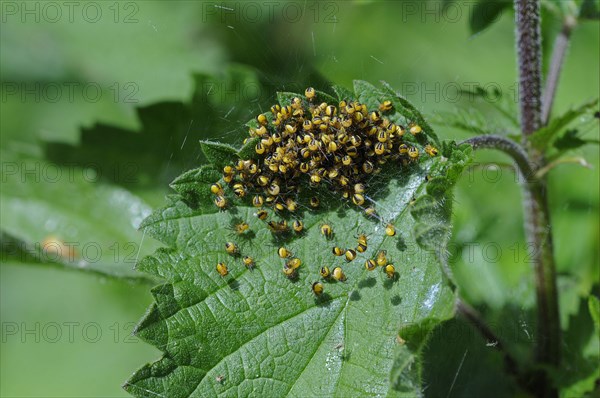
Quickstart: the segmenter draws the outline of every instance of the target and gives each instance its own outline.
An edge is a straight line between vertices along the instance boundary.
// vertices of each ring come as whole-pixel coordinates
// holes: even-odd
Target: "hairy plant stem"
[[[523,183],[525,230],[527,242],[534,247],[533,264],[537,304],[537,330],[535,352],[535,357],[537,365],[558,367],[560,360],[561,335],[555,265],[554,261],[552,232],[547,197],[547,185],[545,177],[538,179],[533,176]],[[534,166],[534,171],[545,166],[545,160],[543,154],[529,145],[527,137],[541,127],[541,59],[540,0],[514,0],[516,19],[516,42],[518,58],[520,89],[519,96],[521,115],[521,127],[523,138],[523,143]],[[551,387],[545,372],[539,372],[534,381],[538,396],[553,397],[558,395],[556,389]]]
[[[568,15],[563,22],[562,28],[555,40],[551,59],[542,100],[541,122],[543,126],[548,123],[558,84],[558,82],[564,59],[567,51],[572,30],[573,30],[577,22],[575,17]]]
[[[516,32],[519,75],[519,101],[522,132],[524,136],[523,143],[526,144],[526,137],[534,132],[540,127],[541,115],[541,43],[540,20],[540,0],[514,0],[516,23]]]
[[[543,366],[548,365],[557,366],[560,358],[560,323],[557,298],[556,277],[552,247],[552,237],[548,217],[549,211],[547,206],[545,182],[544,178],[538,179],[536,173],[537,168],[531,162],[528,154],[520,145],[504,137],[491,135],[485,135],[471,138],[461,142],[472,145],[474,149],[492,149],[499,150],[509,155],[515,162],[521,178],[524,198],[525,230],[528,243],[534,247],[533,261],[536,292],[538,321],[535,354],[536,363]],[[498,349],[504,354],[506,366],[510,373],[516,376],[518,383],[525,389],[539,397],[558,397],[557,391],[552,388],[545,371],[535,371],[531,376],[531,381],[516,369],[516,363],[502,345]],[[457,311],[472,323],[484,337],[491,339],[493,332],[472,308],[462,307],[457,302]]]
[[[520,173],[526,181],[531,182],[534,176],[533,166],[530,162],[528,155],[522,147],[513,141],[504,137],[495,135],[483,135],[470,138],[459,143],[460,144],[470,144],[475,149],[496,149],[504,152],[513,158],[516,163]]]

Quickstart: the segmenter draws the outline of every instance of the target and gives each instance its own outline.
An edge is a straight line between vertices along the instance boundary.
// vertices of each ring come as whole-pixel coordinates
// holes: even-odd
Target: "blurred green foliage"
[[[386,80],[427,114],[455,113],[458,106],[482,113],[492,126],[502,126],[498,116],[458,90],[471,90],[475,84],[499,90],[516,104],[516,75],[512,13],[502,10],[494,25],[472,36],[467,5],[459,2],[447,9],[449,2],[367,1],[343,2],[281,2],[269,13],[259,1],[263,13],[257,18],[250,7],[234,2],[78,2],[72,17],[64,6],[58,19],[42,3],[30,2],[31,14],[24,13],[25,2],[2,2],[0,145],[2,152],[2,195],[7,189],[7,163],[51,162],[66,172],[93,169],[103,177],[93,180],[100,190],[127,189],[131,197],[155,208],[163,204],[169,180],[200,161],[199,139],[214,138],[238,144],[242,141],[242,122],[274,101],[275,91],[297,91],[308,85],[327,90],[327,81],[350,87],[353,79]],[[125,334],[151,301],[147,285],[50,269],[42,262],[19,261],[3,252],[1,268],[2,352],[0,391],[2,396],[124,396],[120,385],[141,363],[157,358],[158,352],[140,341],[129,344],[122,333],[115,341],[110,327],[116,323]],[[523,354],[535,327],[531,313],[535,303],[529,249],[523,244],[521,197],[512,169],[485,164],[510,160],[493,152],[477,155],[478,164],[461,178],[456,191],[451,263],[464,298],[484,310],[485,316]],[[567,336],[579,335],[565,342],[566,352],[577,352],[594,325],[587,312],[587,297],[592,290],[598,295],[599,181],[598,146],[575,147],[570,155],[586,158],[592,169],[566,163],[550,171],[549,194],[561,293],[561,320]],[[440,352],[449,345],[433,338],[426,351],[426,394],[446,394],[453,384],[455,393],[471,391],[502,370],[498,356],[480,338],[461,331],[442,365],[435,365]],[[574,32],[558,90],[553,115],[598,97],[600,68],[598,58],[599,39],[597,22],[582,22]],[[93,239],[73,231],[73,223],[59,228],[42,214],[29,244],[51,235],[86,243]],[[65,322],[99,323],[103,338],[94,344],[76,334],[70,343]],[[2,218],[2,231],[18,231],[19,218],[28,209],[9,206],[3,197],[1,211],[14,219]],[[558,25],[549,12],[544,21],[545,68]],[[464,139],[470,134],[444,123],[443,114],[435,125],[440,139]],[[578,128],[579,139],[598,141],[598,121],[585,119]],[[64,335],[57,343],[42,334],[43,325],[58,322]],[[157,243],[132,229],[124,240],[152,246]],[[478,367],[495,370],[465,379],[461,378]],[[452,320],[442,331],[468,328]],[[90,208],[108,205],[94,202],[94,192],[85,200]],[[41,330],[23,336],[24,330],[38,324]],[[60,195],[72,194],[68,183]],[[31,189],[23,177],[21,190]],[[95,23],[94,7],[102,13]],[[43,178],[34,184],[52,184]],[[115,266],[131,267],[117,260]],[[32,187],[43,193],[48,187]]]

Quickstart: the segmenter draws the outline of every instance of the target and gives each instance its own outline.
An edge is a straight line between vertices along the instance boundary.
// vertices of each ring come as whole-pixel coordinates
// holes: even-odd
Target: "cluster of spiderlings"
[[[239,199],[252,194],[252,204],[257,207],[268,205],[279,211],[286,210],[293,212],[298,209],[297,196],[300,185],[305,180],[314,188],[324,184],[358,206],[365,204],[365,190],[370,177],[380,172],[383,165],[394,160],[403,166],[415,161],[420,157],[419,149],[403,139],[404,134],[422,135],[421,126],[414,124],[404,126],[393,123],[385,115],[393,111],[391,101],[381,103],[378,110],[369,110],[366,105],[355,101],[341,101],[337,104],[318,103],[314,89],[307,88],[304,99],[295,96],[288,106],[272,105],[271,110],[272,120],[263,114],[258,115],[256,128],[250,128],[250,139],[258,139],[255,148],[256,156],[252,159],[241,159],[234,165],[226,166],[223,171],[224,181],[233,185],[233,192]],[[219,189],[215,189],[215,204],[221,209],[228,204]],[[437,155],[437,148],[427,144],[424,151],[431,156]],[[311,207],[319,207],[318,198],[314,197],[310,200]],[[365,211],[370,215],[375,215],[375,210],[369,206]]]
[[[386,250],[380,250],[375,259],[367,259],[364,264],[366,271],[374,271],[379,265],[389,279],[395,280],[397,276],[395,266],[388,261]],[[337,257],[344,256],[347,262],[355,261],[358,253],[364,253],[368,247],[368,237],[364,234],[360,234],[357,238],[357,245],[355,249],[349,248],[347,250],[335,245],[332,249],[332,254]],[[345,282],[347,278],[341,266],[335,267],[331,270],[326,266],[322,266],[319,271],[320,276],[325,280],[333,280],[341,282]],[[313,292],[316,296],[320,296],[324,290],[322,283],[318,282],[313,282],[312,287]],[[330,227],[324,224],[321,228],[326,227]]]

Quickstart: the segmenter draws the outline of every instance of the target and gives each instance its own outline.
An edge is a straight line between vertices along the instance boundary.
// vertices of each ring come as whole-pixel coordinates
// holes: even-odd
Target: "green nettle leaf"
[[[450,230],[451,188],[470,159],[470,147],[444,143],[438,156],[430,157],[422,151],[426,140],[434,137],[428,126],[416,138],[407,132],[406,140],[422,150],[420,160],[406,165],[388,163],[369,182],[365,196],[377,210],[377,217],[372,217],[334,191],[313,189],[306,183],[298,199],[300,210],[289,219],[301,218],[305,226],[301,233],[274,234],[256,215],[258,209],[252,206],[252,196],[237,200],[223,179],[224,197],[231,203],[226,210],[218,210],[209,189],[217,180],[213,166],[206,165],[184,174],[172,184],[180,194],[172,196],[169,204],[153,213],[142,225],[143,231],[168,245],[139,262],[137,269],[163,279],[165,283],[152,289],[155,301],[136,329],[136,335],[164,352],[162,359],[141,368],[124,385],[125,390],[136,396],[164,396],[175,397],[224,395],[239,396],[339,396],[422,395],[419,355],[429,331],[442,321],[453,316],[455,295],[440,265]],[[385,115],[395,123],[420,123],[421,114],[389,94],[363,82],[356,82],[353,95],[337,90],[347,100],[357,99],[374,110],[384,100],[393,101],[394,109]],[[332,247],[356,248],[359,233],[368,236],[368,247],[351,262],[332,254]],[[302,262],[295,278],[289,279],[282,271],[286,261],[278,256],[278,247],[284,247]],[[396,272],[387,274],[382,266],[368,272],[364,263],[382,251]],[[319,269],[341,267],[347,278],[344,282],[321,278]],[[310,210],[305,199],[314,195],[320,198],[320,208]],[[310,289],[315,281],[322,281],[324,292],[317,296]],[[229,256],[225,249],[226,242],[236,243],[239,252]],[[331,238],[327,240],[320,229],[325,223],[334,229]],[[229,274],[222,277],[215,268],[220,261],[227,265]],[[250,229],[239,234],[233,227],[245,221]],[[247,268],[242,261],[247,255],[253,259],[254,267]],[[325,94],[317,92],[315,104],[326,100]],[[385,233],[390,224],[395,226],[395,236]],[[430,193],[427,182],[435,180],[436,188]],[[285,103],[291,95],[282,94],[278,97]],[[269,220],[278,219],[269,209]]]
[[[439,144],[439,141],[433,130],[433,129],[425,119],[421,112],[416,109],[405,97],[398,93],[388,84],[382,81],[382,83],[384,90],[382,91],[377,90],[373,91],[374,95],[385,98],[390,97],[395,106],[397,111],[404,116],[405,120],[419,124],[425,131],[429,137]],[[373,86],[368,86],[364,88],[374,90]]]
[[[391,379],[392,387],[395,391],[412,396],[421,396],[418,392],[420,391],[422,380],[422,370],[421,353],[427,342],[429,336],[440,320],[430,318],[418,324],[410,324],[401,328],[398,337],[398,345],[395,349],[395,359],[391,373]]]
[[[198,181],[217,181],[221,175],[217,168],[212,165],[204,165],[199,168],[190,170],[178,177],[170,184],[171,188],[178,192],[184,197],[191,199],[190,195],[200,203],[205,202],[209,202],[212,198],[209,187],[205,184],[198,184]]]
[[[556,138],[557,135],[566,127],[577,120],[578,118],[597,110],[598,99],[594,99],[583,104],[575,108],[570,109],[563,114],[551,120],[548,125],[538,130],[530,136],[530,143],[535,147],[541,150],[544,150],[550,147]]]
[[[298,94],[291,92],[279,92],[277,93],[277,97],[278,103],[282,106],[286,106],[291,104],[294,98],[298,97]]]
[[[220,168],[227,164],[231,164],[236,157],[238,150],[229,145],[216,142],[206,141],[200,141],[200,146],[207,159],[209,163],[214,165]]]
[[[333,86],[333,90],[335,93],[339,101],[346,100],[354,97],[354,93],[344,87],[340,86]]]
[[[519,121],[513,116],[518,112],[508,95],[503,95],[501,91],[496,88],[486,89],[480,86],[477,86],[472,89],[464,89],[459,91],[469,104],[469,108],[461,107],[457,107],[451,111],[436,111],[431,120],[433,124],[441,126],[455,128],[467,132],[480,135],[487,134],[494,134],[509,135],[514,134],[519,137]]]
[[[561,152],[566,150],[575,149],[584,145],[589,142],[579,137],[579,131],[576,129],[569,129],[561,136],[557,138],[554,142],[553,146]]]
[[[437,125],[443,126],[447,128],[454,128],[474,134],[490,134],[498,130],[498,127],[492,125],[490,120],[479,110],[473,108],[469,109],[457,108],[453,111],[439,111],[433,115],[432,122]]]

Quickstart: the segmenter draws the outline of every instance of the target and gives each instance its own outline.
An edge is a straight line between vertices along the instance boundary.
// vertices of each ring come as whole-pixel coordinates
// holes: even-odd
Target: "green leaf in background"
[[[548,125],[534,132],[530,137],[530,141],[533,146],[541,150],[545,150],[552,145],[557,135],[566,127],[580,118],[597,111],[598,99],[594,99],[586,102],[576,108],[572,108],[561,115],[550,120]]]
[[[592,20],[600,20],[600,1],[596,0],[583,0],[580,7],[579,18],[583,19]]]
[[[80,126],[91,128],[96,123],[130,129],[138,128],[134,107],[147,105],[160,101],[181,101],[193,91],[194,82],[190,75],[197,72],[214,73],[223,67],[226,50],[213,41],[208,33],[212,27],[198,22],[205,6],[200,3],[191,3],[185,8],[177,8],[165,3],[155,2],[129,2],[125,3],[97,3],[90,6],[98,13],[98,18],[87,18],[85,13],[59,4],[57,20],[36,16],[21,19],[20,4],[8,5],[3,16],[0,65],[2,70],[3,107],[2,131],[9,139],[34,141],[41,138],[51,141],[76,143]],[[13,118],[13,114],[28,114],[26,118]],[[87,10],[87,3],[79,5]],[[31,46],[38,49],[31,52]]]
[[[265,90],[252,69],[241,66],[231,66],[220,75],[212,76],[201,74],[195,76],[195,91],[188,103],[168,101],[138,108],[137,112],[141,127],[137,132],[103,124],[96,124],[92,129],[83,129],[80,144],[76,146],[59,142],[46,142],[45,155],[51,160],[60,164],[74,164],[84,167],[93,167],[107,180],[127,187],[164,185],[185,170],[198,163],[202,156],[198,140],[212,138],[226,143],[238,135],[225,132],[233,125],[240,125],[260,109],[261,103],[266,103],[266,98],[261,98]]]
[[[445,128],[455,128],[473,134],[491,134],[497,131],[499,127],[491,126],[490,119],[486,118],[484,114],[475,108],[468,109],[458,108],[453,111],[439,111],[432,117],[432,123],[442,126]]]
[[[461,95],[467,96],[467,99],[477,101],[481,104],[491,107],[495,111],[502,117],[502,125],[510,131],[518,132],[519,124],[519,119],[515,116],[517,112],[517,101],[515,97],[511,98],[510,93],[504,93],[496,87],[493,87],[488,89],[478,86],[473,89],[464,89],[460,90]]]
[[[291,396],[338,395],[379,396],[405,391],[417,396],[422,389],[420,378],[401,358],[417,361],[423,342],[407,331],[427,326],[426,331],[454,314],[454,293],[444,278],[439,255],[445,252],[452,203],[450,189],[470,159],[470,148],[445,145],[440,149],[442,156],[421,158],[417,165],[400,169],[389,167],[373,183],[369,196],[376,206],[378,219],[370,218],[332,192],[319,192],[322,207],[316,211],[303,211],[304,231],[298,235],[276,237],[256,215],[257,209],[237,200],[227,211],[220,211],[201,194],[196,205],[174,195],[168,206],[154,212],[142,225],[145,232],[168,245],[139,262],[137,269],[163,279],[165,283],[153,289],[155,301],[136,330],[136,335],[163,351],[163,358],[138,370],[123,387],[134,396],[206,396],[223,394]],[[180,193],[206,192],[216,180],[207,164],[178,179],[173,185],[187,184]],[[358,234],[368,235],[368,248],[349,264],[332,254],[332,247],[356,247]],[[284,246],[303,262],[296,278],[291,280],[283,274],[284,260],[278,257],[279,246]],[[396,267],[394,278],[388,278],[380,266],[372,273],[365,269],[365,261],[376,257],[381,250]],[[382,92],[363,82],[357,82],[355,96],[368,105],[380,104]],[[324,266],[343,268],[347,281],[322,280],[318,271]],[[427,175],[447,181],[444,187],[436,189],[433,197],[427,188]],[[225,245],[229,240],[239,245],[239,256],[227,255]],[[249,231],[238,235],[230,227],[242,221],[248,223]],[[317,297],[311,291],[311,285],[321,279],[325,293]],[[230,270],[226,277],[220,276],[215,269],[217,262],[225,262]],[[334,228],[331,241],[322,236],[321,227],[325,223]],[[412,211],[413,201],[422,196],[429,198],[426,204]],[[251,256],[256,266],[250,270],[242,262],[241,256]],[[396,226],[396,236],[388,236],[384,231],[388,222]],[[397,108],[389,118],[398,120],[403,117]]]
[[[477,34],[484,30],[492,24],[497,21],[503,12],[511,9],[513,3],[509,0],[495,0],[491,1],[487,0],[478,0],[472,8],[471,11],[469,23],[470,30],[472,34]]]
[[[497,134],[502,135],[519,134],[519,122],[515,116],[517,111],[515,104],[510,95],[504,94],[497,87],[487,88],[477,86],[472,89],[462,89],[458,92],[467,99],[469,107],[464,106],[457,107],[451,111],[435,111],[431,122],[444,128],[450,127],[474,134]]]
[[[147,278],[132,269],[136,261],[154,250],[158,245],[152,238],[135,230],[150,213],[150,207],[139,198],[124,189],[96,182],[98,177],[93,170],[61,167],[53,163],[14,157],[3,151],[2,189],[0,195],[0,213],[2,220],[2,256],[10,257],[25,262],[34,258],[40,263],[63,266],[67,268],[127,278]]]
[[[600,333],[600,300],[595,296],[590,296],[589,299],[588,304],[590,315],[592,318],[596,332],[596,333]]]
[[[598,338],[600,330],[596,322],[595,314],[598,298],[592,295],[587,298],[581,298],[578,303],[578,310],[570,317],[569,328],[564,331],[564,360],[564,365],[554,376],[557,384],[561,386],[561,395],[568,396],[585,396],[593,390],[597,390],[600,379],[600,342]]]
[[[579,130],[575,129],[566,130],[564,134],[556,139],[553,144],[554,147],[559,150],[560,153],[581,147],[586,144],[591,143],[598,143],[598,140],[589,140],[580,138],[579,134]]]

